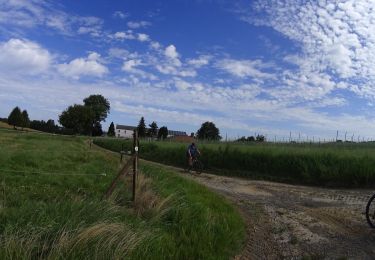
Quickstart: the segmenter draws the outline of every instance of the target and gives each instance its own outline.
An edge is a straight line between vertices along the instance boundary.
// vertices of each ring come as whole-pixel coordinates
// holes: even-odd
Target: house
[[[133,138],[133,135],[134,131],[137,127],[122,125],[120,125],[116,124],[115,131],[115,136],[121,138]]]
[[[115,129],[115,136],[121,138],[133,138],[133,136],[134,130],[138,127],[133,126],[129,126],[116,124]],[[168,137],[181,136],[187,136],[186,132],[182,131],[168,130]],[[148,128],[147,130],[149,130]]]

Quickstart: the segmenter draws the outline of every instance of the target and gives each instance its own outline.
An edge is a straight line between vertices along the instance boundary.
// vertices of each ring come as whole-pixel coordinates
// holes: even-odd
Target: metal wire
[[[0,169],[0,172],[5,172],[24,173],[33,174],[50,175],[69,176],[107,176],[107,174],[105,173],[95,173],[91,174],[79,173],[70,173],[54,172],[50,172],[32,171],[14,170],[10,170]]]

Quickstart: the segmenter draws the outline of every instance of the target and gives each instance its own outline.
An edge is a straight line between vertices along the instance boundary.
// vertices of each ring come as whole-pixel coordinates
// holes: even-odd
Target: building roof
[[[134,130],[138,127],[130,126],[122,125],[116,124],[116,129],[129,130]]]
[[[168,135],[177,136],[185,136],[187,135],[186,132],[182,131],[168,130]]]
[[[169,130],[168,131],[168,135],[171,136],[187,136],[187,133],[183,131]],[[130,126],[124,125],[116,124],[116,130],[119,129],[125,130],[129,130],[133,131],[138,128],[134,126]],[[145,128],[148,130],[149,130],[149,128]]]

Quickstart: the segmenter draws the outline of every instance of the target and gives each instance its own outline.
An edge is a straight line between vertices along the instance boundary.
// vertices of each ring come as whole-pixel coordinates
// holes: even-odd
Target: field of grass
[[[120,166],[118,156],[97,148],[90,149],[86,139],[82,137],[55,136],[0,130],[0,259],[37,259],[41,258],[78,259],[122,259],[126,257],[130,259],[228,259],[240,250],[244,236],[244,223],[236,210],[221,197],[194,182],[186,180],[169,170],[146,163],[141,163],[137,199],[134,204],[130,202],[130,190],[127,186],[129,180],[119,184],[113,195],[107,200],[102,200],[101,197]]]
[[[358,144],[350,143],[312,144],[287,144],[255,143],[250,144],[232,143],[204,143],[197,145],[202,153],[201,159],[205,166],[205,170],[213,173],[231,176],[236,176],[303,184],[342,187],[375,187],[375,143],[362,143]],[[186,167],[186,160],[185,156],[187,144],[168,142],[141,142],[140,155],[145,159],[181,167]],[[123,145],[127,150],[131,148],[131,142],[112,138],[97,138],[94,142],[99,145],[115,151],[120,151]]]

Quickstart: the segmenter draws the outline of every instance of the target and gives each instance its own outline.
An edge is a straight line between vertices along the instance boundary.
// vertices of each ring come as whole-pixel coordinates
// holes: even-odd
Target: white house
[[[133,134],[136,127],[131,126],[121,125],[116,124],[115,131],[115,136],[121,138],[133,138]]]

